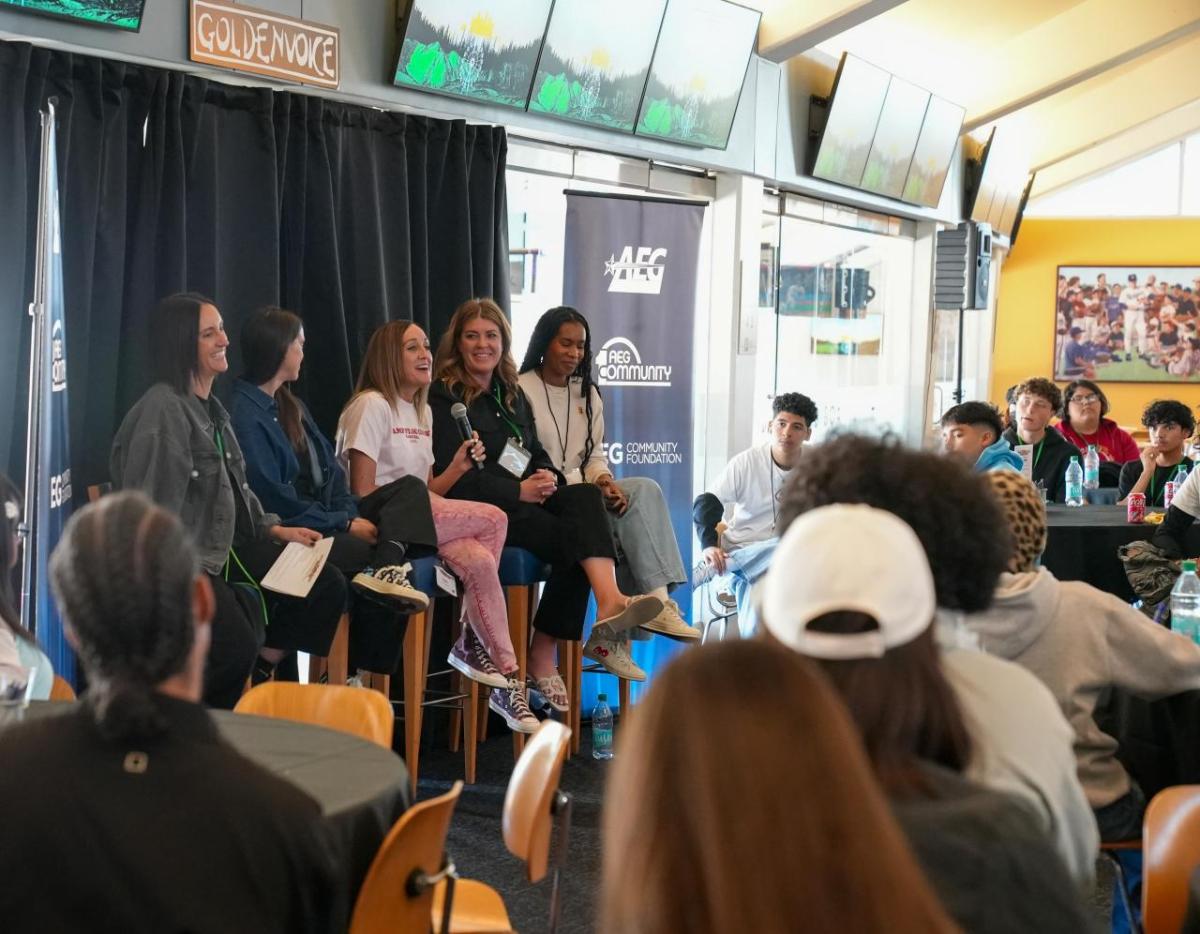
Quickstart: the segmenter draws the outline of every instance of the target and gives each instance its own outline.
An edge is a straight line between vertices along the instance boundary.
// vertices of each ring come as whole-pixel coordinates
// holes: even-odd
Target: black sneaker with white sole
[[[407,613],[421,612],[428,608],[429,602],[428,596],[411,585],[407,575],[412,569],[410,564],[406,563],[402,565],[388,565],[376,569],[368,568],[355,575],[351,582],[353,587],[376,597],[382,598],[390,604]]]

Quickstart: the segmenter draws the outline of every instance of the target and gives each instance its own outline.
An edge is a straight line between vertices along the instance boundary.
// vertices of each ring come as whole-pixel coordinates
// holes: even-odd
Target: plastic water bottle
[[[1095,445],[1089,445],[1083,461],[1084,470],[1083,489],[1088,490],[1099,489],[1099,474],[1100,458]]]
[[[1176,493],[1188,477],[1188,470],[1185,463],[1180,463],[1172,479],[1176,482]]]
[[[592,736],[592,754],[594,759],[611,759],[613,755],[612,747],[613,739],[613,715],[607,703],[607,695],[602,693],[598,695],[598,701],[592,712],[591,724]]]
[[[1171,629],[1195,641],[1200,641],[1200,580],[1196,572],[1196,560],[1183,561],[1182,572],[1172,590],[1170,599],[1171,613]]]
[[[1082,506],[1084,502],[1083,492],[1084,478],[1083,470],[1080,465],[1078,457],[1072,457],[1066,472],[1066,506]]]

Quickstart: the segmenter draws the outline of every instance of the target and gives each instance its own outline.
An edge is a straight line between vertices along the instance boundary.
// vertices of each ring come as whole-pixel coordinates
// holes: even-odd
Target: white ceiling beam
[[[906,0],[810,0],[802,3],[795,0],[776,0],[767,5],[760,25],[758,54],[765,59],[779,63],[802,54],[820,43],[878,16],[902,4]]]

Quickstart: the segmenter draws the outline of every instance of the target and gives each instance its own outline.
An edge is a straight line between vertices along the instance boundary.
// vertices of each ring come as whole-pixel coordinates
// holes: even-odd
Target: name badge
[[[523,478],[526,470],[532,459],[531,453],[511,437],[506,443],[504,450],[498,459],[498,463],[511,474],[518,479]]]
[[[1034,449],[1032,445],[1016,445],[1013,450],[1021,457],[1022,462],[1021,473],[1024,477],[1032,481],[1033,454]]]
[[[434,566],[436,582],[440,589],[452,596],[457,595],[457,586],[454,576],[447,571],[440,562]]]

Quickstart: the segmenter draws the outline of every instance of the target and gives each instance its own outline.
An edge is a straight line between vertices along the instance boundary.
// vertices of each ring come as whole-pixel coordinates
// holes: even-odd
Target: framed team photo
[[[1200,265],[1192,266],[1059,266],[1057,279],[1054,354],[1054,379],[1065,381],[1081,377],[1107,382],[1200,382]]]

